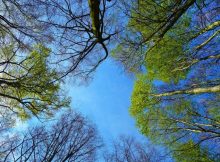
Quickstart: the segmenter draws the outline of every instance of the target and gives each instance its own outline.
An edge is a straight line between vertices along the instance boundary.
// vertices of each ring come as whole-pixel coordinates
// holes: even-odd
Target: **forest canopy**
[[[0,130],[7,136],[9,131],[15,124],[17,119],[25,121],[34,117],[45,120],[52,119],[62,108],[70,108],[71,100],[63,88],[68,79],[82,83],[89,81],[102,62],[109,58],[120,64],[125,73],[131,73],[134,77],[134,85],[129,112],[134,119],[139,130],[145,137],[155,144],[165,147],[175,161],[220,161],[220,155],[220,52],[220,0],[214,0],[68,0],[0,0]],[[63,161],[74,159],[76,154],[83,150],[87,161],[95,161],[96,151],[102,146],[95,128],[87,123],[81,115],[73,113],[69,116],[61,117],[59,122],[54,125],[40,126],[27,131],[23,137],[12,137],[0,144],[5,147],[0,152],[0,159],[20,160],[24,159],[28,160],[49,161],[54,158]],[[129,138],[122,138],[115,143],[115,147],[104,157],[106,161],[120,161],[120,159],[147,161],[161,161],[153,157],[153,152],[146,152],[143,145]],[[85,142],[86,146],[85,150],[77,147],[66,139],[70,140],[83,134],[88,135],[89,142]],[[20,157],[14,158],[14,154],[24,151]],[[79,123],[73,128],[70,123],[75,123],[79,119]],[[120,149],[124,150],[119,158],[117,153]],[[60,138],[59,134],[63,136],[57,144],[54,140]],[[50,150],[44,154],[40,149]],[[40,157],[34,156],[37,151]],[[73,129],[80,132],[74,134]],[[130,152],[126,154],[127,147]],[[84,126],[88,126],[84,131]],[[33,143],[37,141],[37,146]]]

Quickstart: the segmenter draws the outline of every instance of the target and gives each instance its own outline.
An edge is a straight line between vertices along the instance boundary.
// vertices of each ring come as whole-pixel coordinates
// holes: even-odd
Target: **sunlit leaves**
[[[2,76],[5,81],[4,85],[0,91],[3,98],[1,101],[5,108],[10,108],[10,110],[16,113],[21,119],[25,119],[30,117],[33,115],[37,116],[40,115],[50,116],[54,113],[52,111],[69,105],[69,99],[65,98],[60,89],[60,81],[57,80],[59,77],[58,73],[53,69],[47,65],[47,59],[50,53],[49,49],[41,45],[38,45],[34,47],[33,51],[28,54],[30,55],[25,55],[21,53],[17,52],[13,52],[13,46],[9,46],[5,48],[3,53],[7,60],[4,71],[2,71]],[[10,57],[6,56],[9,55]]]
[[[199,162],[213,162],[214,160],[205,149],[201,149],[200,147],[194,145],[196,144],[192,141],[190,141],[184,144],[178,144],[180,145],[176,148],[180,151],[178,151],[174,153],[174,157],[177,162],[186,162],[190,161]]]

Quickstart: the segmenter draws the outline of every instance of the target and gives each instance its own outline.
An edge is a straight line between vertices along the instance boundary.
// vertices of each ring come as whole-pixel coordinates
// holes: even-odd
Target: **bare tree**
[[[4,148],[9,147],[7,146],[11,144],[9,143],[17,138],[17,136],[15,134],[11,133],[11,129],[13,125],[14,125],[16,121],[12,114],[10,114],[12,113],[6,110],[8,109],[4,109],[2,110],[1,108],[0,115],[0,132],[1,136],[0,137],[0,146],[1,148],[6,147]],[[1,159],[4,155],[4,153],[0,152],[0,157]]]
[[[1,161],[56,161],[62,162],[60,161],[95,161],[97,151],[102,145],[101,139],[98,135],[96,130],[92,124],[87,120],[79,114],[71,112],[72,113],[68,112],[60,117],[60,119],[56,122],[51,124],[47,124],[43,126],[39,126],[34,128],[30,128],[22,137],[19,137],[15,140],[6,145],[8,147],[1,146],[1,155],[5,155],[1,157]]]
[[[104,160],[107,162],[154,162],[161,161],[162,159],[162,154],[160,154],[160,152],[150,145],[143,143],[140,142],[134,138],[133,137],[121,136],[117,141],[113,142],[112,146],[111,151],[104,154]]]

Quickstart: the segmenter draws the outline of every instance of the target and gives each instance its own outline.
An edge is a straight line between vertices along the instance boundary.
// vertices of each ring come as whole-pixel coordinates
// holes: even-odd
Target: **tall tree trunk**
[[[93,33],[98,39],[100,36],[100,22],[99,17],[100,7],[99,9],[100,4],[100,0],[88,0],[89,5],[90,9],[90,15],[92,23],[92,27]]]
[[[215,85],[217,86],[209,87],[197,88],[193,88],[182,90],[173,91],[157,94],[152,94],[152,96],[159,97],[169,96],[181,94],[193,94],[208,93],[215,93],[220,92],[220,85]]]

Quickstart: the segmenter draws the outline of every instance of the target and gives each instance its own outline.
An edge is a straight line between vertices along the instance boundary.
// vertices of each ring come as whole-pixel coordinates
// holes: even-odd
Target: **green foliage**
[[[182,144],[181,144],[176,148],[180,151],[174,153],[174,159],[178,162],[186,162],[190,161],[197,162],[211,162],[216,161],[210,157],[206,149],[202,149],[198,146],[195,146],[195,143],[193,141],[189,141],[189,142]]]
[[[155,97],[156,88],[154,84],[148,80],[148,76],[140,75],[137,80],[135,84],[131,100],[131,104],[130,111],[131,115],[135,117],[136,123],[142,134],[143,134],[150,138],[154,142],[158,144],[164,144],[168,146],[172,150],[177,153],[176,158],[180,159],[176,161],[180,161],[183,160],[184,156],[178,158],[179,151],[180,143],[185,149],[190,149],[191,145],[189,144],[192,139],[196,141],[205,140],[211,138],[216,138],[216,132],[219,133],[218,127],[219,123],[217,110],[218,110],[215,100],[213,101],[207,102],[203,105],[196,102],[193,102],[189,99],[171,99],[172,102],[164,102],[169,98],[159,97]],[[198,152],[197,148],[195,148],[195,152],[191,152],[192,154],[185,155],[188,162],[190,158],[194,161],[206,161],[206,159],[210,157],[204,155],[203,159],[203,153]],[[201,153],[201,156],[196,156]],[[214,133],[208,131],[212,130]]]
[[[53,110],[68,106],[70,101],[69,99],[64,97],[64,96],[60,90],[60,84],[57,80],[59,77],[58,73],[47,65],[47,59],[50,53],[49,49],[41,45],[36,45],[34,49],[29,55],[17,54],[12,53],[13,46],[6,47],[2,53],[7,58],[11,57],[9,68],[7,70],[7,75],[3,74],[3,78],[7,81],[3,89],[0,91],[3,97],[7,98],[7,102],[4,106],[9,108],[18,115],[21,119],[25,119],[30,118],[32,115],[39,116],[37,115],[50,116],[53,114]]]
[[[184,15],[179,22],[175,25],[174,29],[169,30],[169,32],[161,39],[155,45],[150,51],[146,53],[146,61],[145,65],[147,70],[149,79],[154,79],[161,80],[165,82],[173,82],[173,80],[176,84],[180,79],[185,79],[186,76],[188,72],[188,70],[181,70],[179,71],[175,69],[182,66],[188,66],[187,57],[189,50],[189,44],[190,38],[192,34],[189,33],[187,36],[182,34],[186,32],[187,32],[188,29],[190,24],[190,18],[186,15]]]
[[[131,100],[132,105],[130,109],[131,114],[135,116],[144,110],[149,104],[150,100],[148,96],[148,95],[150,91],[151,86],[150,85],[145,83],[145,78],[144,76],[140,76],[138,80],[136,82],[134,86],[134,88]]]
[[[147,54],[146,59],[146,63],[147,71],[149,79],[156,79],[161,80],[165,82],[169,82],[173,81],[177,82],[181,79],[184,79],[186,75],[186,71],[173,71],[179,63],[181,63],[180,59],[184,52],[183,51],[183,43],[185,42],[181,41],[181,42],[171,37],[167,36],[165,36],[151,51]]]
[[[167,20],[167,18],[172,12],[171,10],[175,3],[174,1],[169,1],[171,0],[157,2],[149,0],[139,0],[137,5],[137,3],[132,4],[132,6],[134,6],[133,10],[131,11],[132,17],[130,20],[128,25],[130,30],[139,31],[143,34],[144,37],[149,37],[155,32],[155,28],[156,30],[160,24]],[[162,6],[164,7],[159,7]]]
[[[173,13],[172,9],[177,4],[173,1],[164,1],[160,2],[150,1],[139,1],[139,4],[133,4],[134,8],[131,12],[132,17],[130,18],[129,23],[127,29],[130,36],[125,36],[125,40],[121,42],[113,52],[113,57],[117,60],[121,61],[125,67],[129,72],[138,72],[137,69],[142,66],[144,66],[148,74],[148,79],[151,80],[157,79],[166,82],[174,82],[176,83],[180,80],[185,78],[189,71],[188,69],[176,70],[179,66],[181,68],[189,65],[189,61],[187,60],[189,52],[190,40],[194,33],[190,31],[191,18],[191,13],[184,14],[170,30],[161,38],[160,36],[159,27],[165,27],[167,22],[168,17]],[[137,42],[136,40],[142,39],[144,43]],[[130,39],[132,43],[127,42],[128,39]],[[187,35],[184,33],[188,33]]]
[[[219,139],[219,97],[214,99],[214,96],[208,95],[200,96],[189,90],[208,88],[219,84],[219,80],[216,82],[206,81],[211,79],[215,80],[218,79],[218,74],[209,76],[206,69],[212,68],[216,65],[213,60],[204,59],[208,56],[218,53],[219,48],[218,41],[214,40],[215,35],[213,34],[218,26],[218,17],[214,18],[208,13],[215,13],[213,7],[217,5],[217,1],[213,2],[195,1],[191,0],[183,1],[175,1],[171,0],[163,1],[141,0],[139,1],[134,1],[125,7],[127,11],[130,6],[131,14],[127,28],[127,34],[123,33],[121,37],[122,41],[113,52],[113,57],[124,65],[125,69],[138,75],[132,94],[130,111],[131,115],[135,117],[138,127],[142,133],[156,143],[164,144],[173,150],[192,148],[192,151],[188,153],[188,151],[175,154],[176,161],[212,161],[208,155],[211,152],[206,152],[199,147],[191,148],[198,143],[214,145],[214,141]],[[145,67],[144,73],[140,74],[137,67]],[[213,98],[213,101],[207,102],[208,98]],[[163,84],[155,84],[155,81],[159,81]],[[206,15],[210,19],[206,22]],[[217,22],[211,23],[212,19]],[[200,44],[202,49],[197,48]],[[209,43],[203,44],[205,40]],[[205,13],[201,13],[204,8]],[[195,2],[198,4],[194,6]]]
[[[204,104],[208,105],[206,104],[211,105],[213,106],[209,107],[208,112],[209,115],[213,117],[211,118],[213,118],[217,121],[220,121],[220,111],[219,106],[220,108],[220,102],[215,102],[220,100],[220,94],[216,94],[215,98],[211,100],[205,102],[207,103]]]
[[[149,83],[146,83],[146,78],[142,77],[139,77],[134,87],[134,90],[132,96],[132,100],[130,109],[131,115],[132,115],[136,118],[138,127],[140,128],[141,132],[151,138],[151,140],[156,141],[154,142],[160,143],[161,141],[165,141],[169,142],[171,139],[176,137],[176,134],[169,134],[165,136],[161,136],[161,132],[162,134],[167,128],[173,129],[174,132],[178,130],[178,122],[174,122],[172,118],[178,118],[180,119],[185,118],[182,120],[191,120],[190,117],[191,117],[187,112],[186,108],[188,109],[191,107],[189,102],[178,102],[173,104],[175,105],[170,105],[162,106],[160,103],[160,99],[152,96],[151,94],[153,93],[152,88]],[[177,134],[178,136],[178,131]]]

